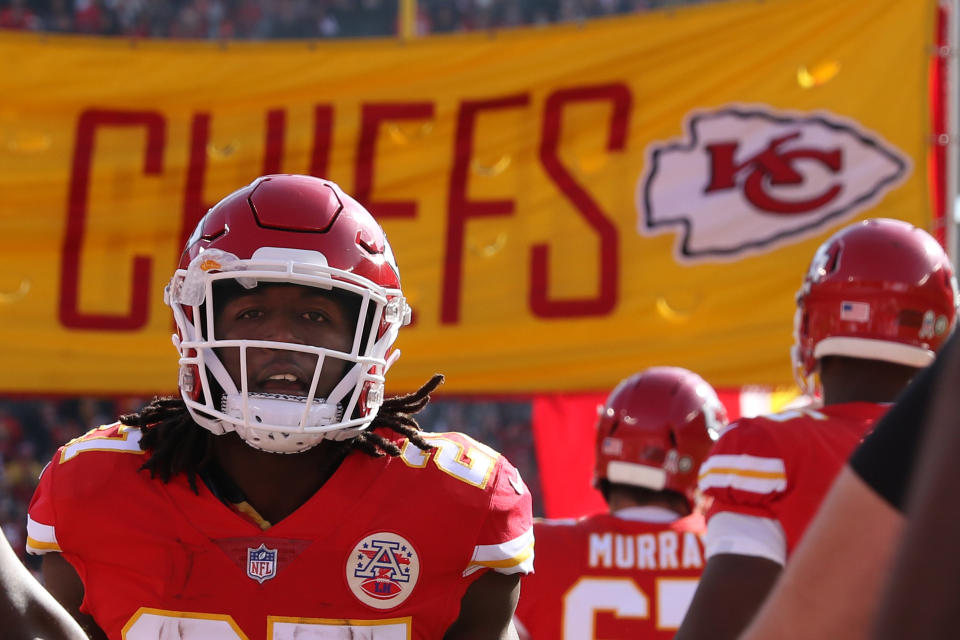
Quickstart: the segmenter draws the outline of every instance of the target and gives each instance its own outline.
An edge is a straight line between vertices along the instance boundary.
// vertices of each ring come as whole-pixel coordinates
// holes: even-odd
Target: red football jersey
[[[767,416],[739,420],[726,429],[701,467],[699,477],[699,490],[714,500],[707,514],[708,529],[715,514],[728,512],[778,521],[782,528],[787,557],[796,546],[836,476],[852,452],[890,405],[867,403],[847,403],[828,406],[817,410],[795,410]],[[712,530],[707,538],[709,554],[714,554]]]
[[[530,495],[514,467],[495,451],[460,433],[423,434],[436,448],[428,453],[400,440],[403,456],[375,458],[359,451],[351,453],[321,489],[297,511],[265,531],[216,498],[201,482],[196,496],[182,475],[165,484],[138,470],[144,460],[139,430],[110,424],[62,446],[43,474],[29,509],[29,552],[59,551],[75,567],[86,588],[82,610],[91,615],[110,638],[132,640],[164,638],[167,630],[186,640],[277,640],[296,637],[341,638],[358,634],[374,640],[440,638],[459,613],[459,603],[467,587],[484,570],[526,574],[532,567],[533,539]]]
[[[534,528],[537,544],[536,573],[523,579],[516,617],[532,640],[624,640],[636,638],[663,639],[672,638],[685,615],[705,563],[701,537],[704,527],[703,517],[696,515],[668,522],[633,519],[650,513],[650,507],[625,509],[616,515],[601,514],[574,520],[536,521]],[[659,515],[667,510],[657,509]]]

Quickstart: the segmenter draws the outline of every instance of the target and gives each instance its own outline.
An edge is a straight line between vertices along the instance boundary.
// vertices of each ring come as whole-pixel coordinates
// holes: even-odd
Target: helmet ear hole
[[[611,424],[609,430],[608,435],[612,436],[616,433],[618,426],[619,428],[620,421],[616,419],[614,419]]]
[[[840,261],[841,251],[841,247],[835,246],[832,251],[828,255],[828,259],[824,267],[824,272],[823,277],[827,277],[836,271]]]

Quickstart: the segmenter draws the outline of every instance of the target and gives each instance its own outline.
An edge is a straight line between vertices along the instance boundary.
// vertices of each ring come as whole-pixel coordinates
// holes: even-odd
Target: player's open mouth
[[[257,392],[305,396],[309,389],[309,380],[303,371],[291,365],[271,366],[258,379],[251,390]]]

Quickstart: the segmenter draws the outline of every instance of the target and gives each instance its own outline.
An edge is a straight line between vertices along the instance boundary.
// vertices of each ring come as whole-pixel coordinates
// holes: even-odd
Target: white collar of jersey
[[[618,518],[631,521],[637,521],[657,523],[663,523],[672,522],[680,518],[680,515],[673,511],[664,507],[654,506],[633,506],[617,510],[613,515]]]

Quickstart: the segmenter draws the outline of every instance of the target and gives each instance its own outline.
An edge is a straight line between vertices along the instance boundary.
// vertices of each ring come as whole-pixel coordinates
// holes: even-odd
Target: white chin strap
[[[306,397],[281,394],[249,393],[246,400],[246,420],[242,393],[225,394],[220,411],[240,421],[233,428],[247,444],[255,448],[274,453],[298,453],[315,446],[330,434],[321,432],[279,431],[272,429],[257,429],[254,424],[277,425],[295,429],[300,426],[306,407]],[[307,411],[306,427],[326,426],[341,421],[342,407],[315,398]]]

